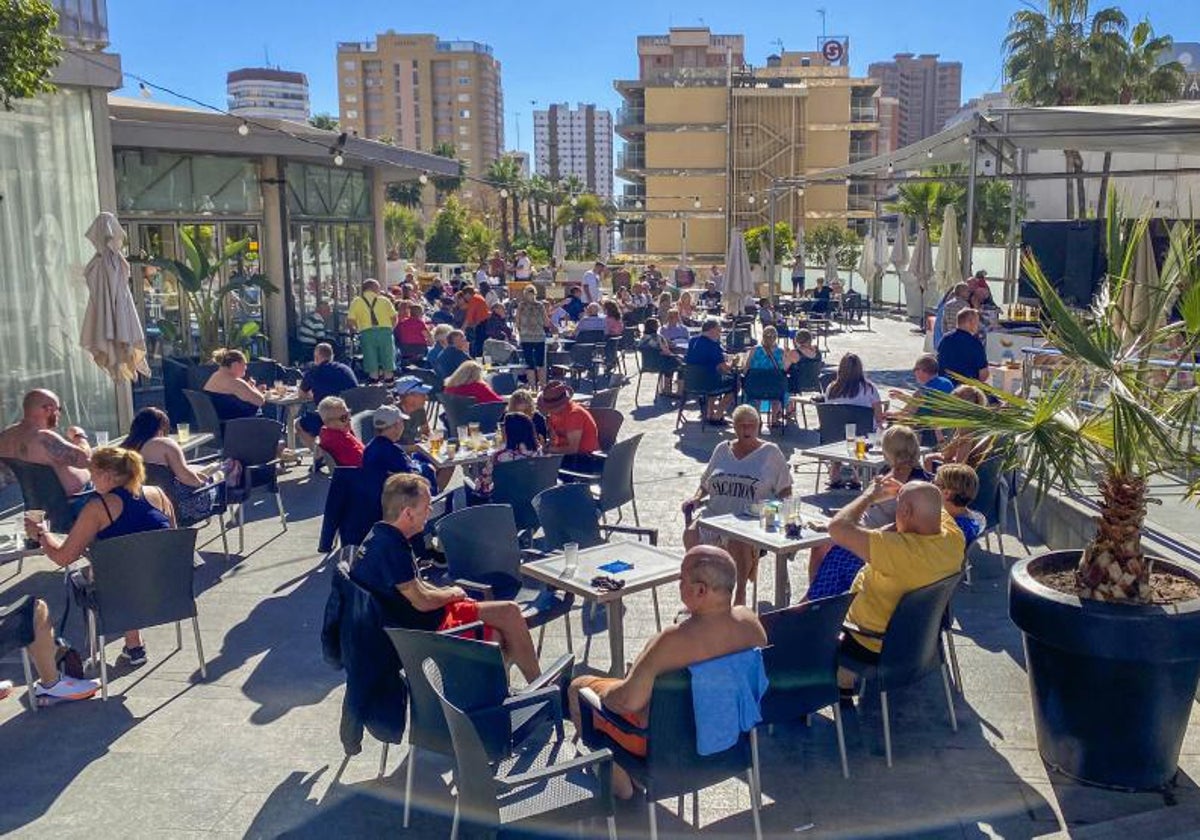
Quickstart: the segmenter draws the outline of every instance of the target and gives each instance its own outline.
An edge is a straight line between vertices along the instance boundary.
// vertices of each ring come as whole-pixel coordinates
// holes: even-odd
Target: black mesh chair
[[[182,389],[191,409],[194,428],[200,432],[209,433],[214,436],[213,445],[219,448],[222,444],[223,425],[208,394],[202,391]]]
[[[619,393],[619,387],[614,387],[595,391],[587,405],[589,410],[600,409],[615,409],[617,400]]]
[[[353,413],[350,422],[351,431],[364,445],[369,443],[375,436],[375,431],[373,422],[374,410],[365,410]]]
[[[177,524],[181,527],[204,526],[213,516],[217,520],[223,545],[223,551],[227,563],[229,559],[227,534],[224,516],[228,507],[225,482],[210,483],[196,488],[186,488],[186,492],[181,492],[179,485],[172,480],[172,472],[170,467],[160,464],[145,463],[146,483],[160,488],[169,498],[176,513]],[[207,500],[211,495],[212,501],[206,515],[195,518],[189,518],[182,512],[188,507],[190,498]]]
[[[108,696],[107,664],[103,651],[107,639],[129,631],[173,622],[176,626],[177,650],[182,648],[182,621],[189,618],[192,622],[201,677],[207,678],[193,586],[196,530],[184,528],[143,532],[94,542],[90,548],[94,601],[91,610],[98,637],[102,696],[106,701]]]
[[[797,394],[808,392],[822,392],[822,386],[819,378],[823,368],[823,362],[819,356],[811,359],[802,357],[791,365],[788,370],[788,387],[790,392]]]
[[[485,832],[490,836],[499,829],[525,829],[531,833],[561,836],[563,820],[581,820],[599,816],[606,817],[610,840],[615,840],[616,836],[612,790],[612,753],[602,749],[542,768],[510,774],[490,760],[485,741],[487,726],[459,707],[455,689],[448,684],[438,663],[431,658],[422,662],[425,677],[438,699],[451,736],[455,759],[458,794],[451,836],[455,836],[460,822],[473,832]]]
[[[35,621],[36,601],[32,596],[24,595],[8,606],[0,607],[0,655],[6,655],[14,649],[19,649],[27,687],[27,701],[31,711],[37,713],[37,705],[32,668],[27,649],[35,640]]]
[[[603,358],[600,348],[602,348],[603,344],[587,343],[578,340],[570,346],[568,351],[570,358],[569,372],[572,380],[577,386],[585,376],[595,385]]]
[[[494,374],[491,378],[491,386],[494,391],[503,396],[510,396],[519,386],[516,375],[510,372],[501,372]]]
[[[600,511],[588,487],[583,484],[564,484],[544,490],[534,497],[532,504],[542,529],[542,548],[549,552],[560,551],[566,542],[575,542],[583,549],[600,545],[616,534],[627,534],[646,538],[651,545],[657,545],[658,529],[604,523],[600,517]]]
[[[238,504],[239,554],[244,550],[244,512],[246,503],[257,489],[263,489],[274,497],[283,530],[287,531],[287,521],[277,483],[278,445],[284,427],[281,423],[267,418],[255,417],[227,421],[223,445],[223,458],[238,461],[242,467],[241,483],[236,486],[229,485],[226,489],[228,503]]]
[[[860,435],[869,434],[874,428],[874,412],[872,408],[861,406],[841,404],[830,404],[826,402],[817,402],[816,407],[818,417],[820,444],[824,445],[845,440],[845,427],[849,424],[855,424]],[[820,488],[821,476],[825,461],[818,459],[816,471],[816,486]]]
[[[470,421],[469,415],[472,407],[476,405],[476,401],[471,397],[443,392],[438,399],[442,406],[442,420],[446,428],[446,434],[449,439],[457,440],[457,428],[467,426]]]
[[[625,718],[606,709],[592,690],[585,688],[579,692],[583,741],[591,749],[606,749],[612,752],[616,764],[626,771],[637,785],[646,790],[651,839],[657,837],[656,802],[661,799],[693,793],[693,818],[695,822],[698,810],[696,797],[701,789],[745,773],[749,786],[755,838],[761,840],[759,785],[752,757],[750,736],[743,734],[734,746],[720,753],[704,756],[698,753],[690,674],[686,668],[657,675],[650,702],[648,726],[644,729],[631,725]],[[642,757],[629,752],[606,733],[595,728],[593,713],[601,716],[612,726],[625,734],[646,737],[646,755]]]
[[[14,458],[5,457],[0,459],[15,476],[21,490],[25,510],[44,510],[51,529],[56,532],[67,533],[75,522],[75,516],[72,510],[72,502],[78,503],[91,494],[87,493],[67,495],[53,469],[46,465],[32,463]]]
[[[783,409],[783,402],[787,399],[788,385],[786,374],[781,370],[769,368],[765,369],[751,369],[746,372],[743,378],[741,388],[741,394],[743,401],[757,408],[762,401],[779,405]],[[760,415],[760,425],[762,419]]]
[[[803,717],[807,721],[811,714],[825,707],[832,707],[843,774],[846,779],[849,775],[837,681],[839,633],[853,595],[845,593],[760,614],[760,620],[767,634],[770,647],[764,649],[763,656],[769,687],[761,703],[762,724],[769,727]]]
[[[633,326],[627,323],[619,339],[619,350],[622,355],[633,353],[635,358],[635,363],[638,363],[638,351],[639,331],[635,321]]]
[[[345,402],[350,413],[354,414],[363,411],[373,411],[383,405],[387,400],[389,392],[386,387],[375,385],[364,385],[347,389],[339,393],[339,397]]]
[[[397,352],[402,365],[418,365],[423,363],[430,348],[423,343],[400,343],[397,348]]]
[[[414,771],[419,750],[450,756],[454,754],[451,735],[436,694],[426,678],[420,664],[429,659],[438,664],[452,688],[452,693],[459,705],[477,720],[487,723],[483,745],[485,755],[493,762],[505,757],[548,722],[556,726],[561,740],[565,692],[571,678],[572,655],[563,655],[536,680],[520,691],[511,692],[508,682],[508,670],[497,645],[464,637],[463,632],[436,633],[398,628],[384,628],[399,658],[409,692],[409,754],[407,760],[403,825],[409,827]]]
[[[639,397],[642,377],[645,373],[657,374],[656,399],[661,389],[663,377],[671,378],[682,366],[676,358],[665,355],[655,348],[640,347],[638,353],[640,358],[639,371],[634,393],[636,404]]]
[[[490,501],[495,504],[509,505],[512,509],[515,523],[519,533],[528,535],[538,527],[538,519],[531,503],[533,498],[542,491],[557,484],[562,455],[527,458],[494,464],[492,476],[493,489]]]
[[[520,570],[522,556],[512,507],[500,504],[489,504],[470,507],[447,514],[437,523],[436,534],[447,561],[447,573],[455,583],[482,600],[511,600],[519,605],[530,628],[540,628],[537,644],[540,653],[547,623],[561,617],[564,621],[568,644],[568,651],[572,650],[569,613],[574,600],[574,594],[551,590],[522,576]]]
[[[675,425],[676,430],[683,423],[685,407],[693,400],[700,410],[700,420],[706,427],[707,405],[709,399],[717,398],[736,390],[733,382],[723,379],[709,367],[692,364],[685,364],[682,369],[683,389]]]
[[[587,407],[597,426],[599,452],[608,453],[615,444],[624,420],[624,415],[614,408],[609,408],[591,405]]]
[[[485,434],[491,434],[495,432],[506,410],[506,404],[502,402],[492,402],[488,403],[475,403],[469,407],[466,416],[468,424],[472,422],[479,423],[481,432]]]
[[[984,539],[987,549],[991,550],[991,534],[995,533],[1003,566],[1007,567],[1007,559],[1003,537],[1008,525],[1010,498],[1015,509],[1017,499],[1011,492],[1008,478],[1004,475],[1002,457],[993,455],[980,463],[976,469],[979,485],[976,497],[969,508],[984,515],[987,524],[978,536]],[[971,567],[969,562],[965,568],[966,582],[971,583]],[[1014,513],[1014,519],[1017,524],[1017,535],[1020,540],[1019,510]]]
[[[962,580],[962,573],[956,573],[943,579],[907,593],[900,600],[883,634],[879,634],[846,624],[846,629],[863,636],[882,640],[882,650],[876,663],[842,653],[839,662],[841,666],[858,674],[865,683],[871,679],[877,680],[882,713],[887,767],[893,766],[888,698],[889,691],[915,683],[930,673],[940,670],[952,729],[957,732],[957,723],[947,662],[941,642],[942,622],[958,583]]]

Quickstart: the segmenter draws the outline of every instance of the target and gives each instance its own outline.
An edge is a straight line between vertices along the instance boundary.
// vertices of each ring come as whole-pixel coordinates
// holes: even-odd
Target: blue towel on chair
[[[761,721],[760,703],[768,687],[761,649],[753,648],[700,662],[689,666],[692,682],[692,695],[697,737],[697,752],[702,756],[715,754],[733,747],[743,733],[749,731]]]

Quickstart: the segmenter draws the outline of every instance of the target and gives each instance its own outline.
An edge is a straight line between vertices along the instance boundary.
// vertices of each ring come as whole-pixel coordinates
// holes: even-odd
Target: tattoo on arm
[[[89,456],[81,447],[71,444],[57,434],[44,435],[42,442],[44,448],[49,456],[56,464],[80,468],[86,468],[89,464]]]

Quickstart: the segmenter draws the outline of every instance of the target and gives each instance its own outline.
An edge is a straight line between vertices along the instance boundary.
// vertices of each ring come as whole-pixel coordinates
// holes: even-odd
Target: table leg
[[[621,604],[621,599],[615,599],[606,603],[608,630],[611,662],[610,669],[610,675],[617,677],[624,677],[625,660],[624,639]]]
[[[788,563],[793,555],[777,552],[775,556],[775,597],[774,604],[777,609],[789,606],[791,599],[790,577],[788,570]]]
[[[295,423],[298,418],[300,405],[288,405],[286,412],[286,435],[288,448],[294,452],[296,449],[296,442]]]

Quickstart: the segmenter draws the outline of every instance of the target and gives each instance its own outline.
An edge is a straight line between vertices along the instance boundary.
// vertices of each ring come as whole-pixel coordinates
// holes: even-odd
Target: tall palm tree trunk
[[[502,254],[507,258],[509,251],[508,206],[506,200],[501,199],[499,207],[501,216],[500,223],[501,244]]]
[[[1141,528],[1145,516],[1147,489],[1145,480],[1137,476],[1123,476],[1111,473],[1103,478],[1099,486],[1101,497],[1101,516],[1096,535],[1086,550],[1077,572],[1077,581],[1086,596],[1100,600],[1146,601],[1149,597],[1149,580],[1150,564],[1143,554],[1141,544]]]

